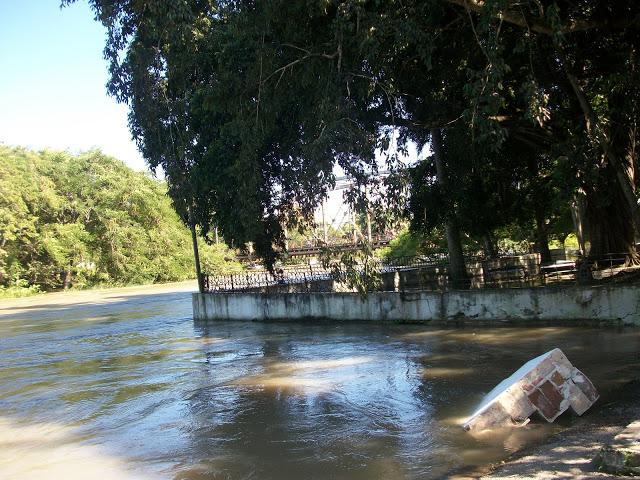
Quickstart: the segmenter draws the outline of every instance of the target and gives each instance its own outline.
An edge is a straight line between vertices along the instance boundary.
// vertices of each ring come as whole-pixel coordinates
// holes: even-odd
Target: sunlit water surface
[[[413,325],[374,325],[223,323],[193,324],[189,293],[143,293],[137,295],[111,296],[107,303],[99,300],[6,308],[0,312],[0,478],[201,479],[384,479],[445,478],[474,466],[500,460],[519,448],[577,420],[565,414],[558,425],[550,426],[534,421],[527,428],[475,438],[463,431],[460,424],[493,386],[529,359],[557,346],[600,387],[604,400],[639,368],[640,334],[637,330],[553,327],[439,329]]]

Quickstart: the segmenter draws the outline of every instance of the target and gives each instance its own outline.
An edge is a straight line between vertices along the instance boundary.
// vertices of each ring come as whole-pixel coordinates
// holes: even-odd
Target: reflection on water
[[[233,383],[239,385],[276,389],[299,390],[302,395],[308,390],[323,391],[328,392],[336,389],[336,385],[342,384],[357,377],[358,369],[352,367],[373,361],[372,357],[349,357],[337,359],[298,361],[289,362],[271,361],[263,362],[263,374],[243,376]]]
[[[8,479],[40,479],[44,480],[57,479],[76,480],[97,479],[132,480],[150,478],[141,472],[134,472],[124,460],[110,456],[99,447],[83,441],[71,428],[55,423],[46,423],[27,425],[17,424],[5,418],[0,417],[0,477]]]
[[[490,328],[438,329],[421,326],[368,325],[224,323],[193,325],[189,294],[131,295],[120,299],[0,311],[0,478],[76,478],[263,479],[334,478],[338,479],[441,478],[464,467],[494,462],[576,420],[567,415],[551,426],[534,421],[523,429],[498,431],[474,439],[460,428],[462,421],[493,386],[527,360],[557,346],[600,387],[604,402],[617,385],[632,377],[639,365],[640,335],[636,330],[580,328]]]

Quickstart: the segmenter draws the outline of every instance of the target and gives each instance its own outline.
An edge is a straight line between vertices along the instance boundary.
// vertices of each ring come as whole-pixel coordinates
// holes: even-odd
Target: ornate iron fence
[[[446,290],[453,289],[512,288],[559,284],[582,283],[599,283],[614,279],[619,273],[627,271],[640,271],[640,267],[628,267],[629,254],[608,254],[595,258],[557,261],[550,264],[541,264],[538,254],[514,256],[505,256],[493,259],[471,256],[465,258],[467,278],[456,282],[450,278],[448,256],[444,254],[390,258],[379,264],[373,273],[379,280],[378,291]],[[254,291],[258,292],[289,293],[347,291],[344,274],[325,269],[318,265],[299,265],[279,268],[275,273],[259,271],[233,275],[204,275],[205,291],[226,293]]]
[[[327,271],[309,269],[304,271],[299,269],[275,274],[267,272],[256,272],[243,274],[215,276],[204,274],[204,281],[205,291],[212,292],[224,292],[228,293],[244,291],[266,291],[287,293],[297,291],[303,292],[318,291],[332,291],[333,275]]]

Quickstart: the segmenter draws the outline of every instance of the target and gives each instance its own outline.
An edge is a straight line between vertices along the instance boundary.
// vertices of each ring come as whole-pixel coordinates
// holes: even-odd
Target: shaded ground
[[[640,380],[636,380],[622,387],[617,400],[606,403],[596,403],[592,411],[576,421],[572,427],[552,437],[543,444],[529,448],[513,456],[501,465],[489,467],[490,474],[483,476],[479,470],[466,478],[501,479],[527,478],[539,480],[568,478],[575,479],[617,479],[622,478],[597,471],[593,464],[592,460],[602,446],[612,440],[627,424],[640,417]]]

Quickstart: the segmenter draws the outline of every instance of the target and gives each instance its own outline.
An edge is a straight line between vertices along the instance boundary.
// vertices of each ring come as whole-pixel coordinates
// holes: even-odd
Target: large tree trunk
[[[536,250],[540,255],[542,265],[549,264],[552,262],[548,239],[547,225],[544,217],[544,213],[537,204],[535,207],[536,237]]]
[[[587,230],[585,216],[585,193],[581,190],[574,195],[574,199],[570,204],[570,208],[574,229],[579,247],[580,255],[584,256],[587,252],[585,235]]]
[[[619,123],[630,131],[629,143],[632,153],[629,159],[628,149],[614,145],[612,133],[607,125],[600,124],[592,106],[575,76],[568,65],[562,51],[558,50],[566,76],[578,101],[585,120],[585,129],[590,138],[598,145],[602,153],[601,174],[596,181],[598,185],[586,186],[587,200],[586,214],[588,223],[588,235],[590,242],[589,258],[596,263],[605,253],[626,254],[628,263],[638,263],[638,254],[635,248],[636,234],[640,233],[640,207],[636,193],[634,176],[635,132],[635,125],[623,120],[611,123]]]
[[[68,265],[63,275],[63,289],[66,290],[70,288],[72,278],[71,265]]]
[[[448,220],[445,227],[449,254],[449,276],[451,283],[454,288],[468,288],[469,284],[469,280],[466,269],[460,237],[460,232],[457,222],[454,218]]]
[[[491,232],[487,232],[483,237],[483,247],[484,253],[486,258],[498,258],[498,252],[496,246],[495,240],[493,235]]]
[[[605,126],[597,124],[597,118],[592,107],[578,82],[577,78],[574,76],[564,60],[563,62],[565,73],[575,94],[583,114],[585,121],[585,128],[590,137],[594,139],[601,149],[607,162],[611,167],[617,181],[617,185],[611,185],[612,188],[619,189],[630,213],[635,232],[640,232],[640,207],[635,190],[633,160],[629,163],[625,158],[621,158],[614,148]]]
[[[469,280],[466,269],[458,224],[455,211],[450,211],[445,226],[449,256],[449,278],[454,288],[467,288],[469,285]],[[447,183],[446,164],[442,147],[442,137],[440,129],[431,129],[431,146],[433,151],[436,167],[436,173],[438,182],[442,189],[446,189]]]
[[[587,198],[586,205],[587,235],[590,245],[588,256],[595,261],[603,258],[607,254],[616,254],[633,255],[635,250],[634,243],[634,231],[631,219],[632,215],[623,194],[620,189],[616,188],[616,178],[606,172],[612,167],[607,165],[603,169],[603,174],[598,177],[597,184],[586,188]]]

